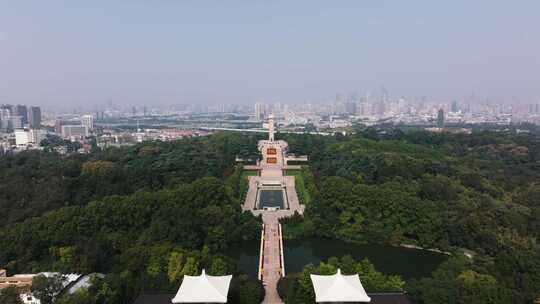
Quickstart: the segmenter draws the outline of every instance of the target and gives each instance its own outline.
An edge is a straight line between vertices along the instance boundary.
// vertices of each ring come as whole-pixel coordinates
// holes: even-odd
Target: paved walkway
[[[247,191],[244,203],[242,207],[244,211],[254,211],[256,203],[257,193],[258,189],[257,188],[257,184],[259,180],[259,176],[249,176],[248,179],[248,191]]]
[[[266,226],[264,247],[263,276],[263,284],[265,287],[265,297],[262,303],[284,303],[279,296],[277,289],[277,284],[281,276],[280,257],[281,259],[280,253],[279,226],[277,214],[267,213],[263,213],[263,220]]]
[[[298,212],[302,216],[305,209],[305,205],[301,205],[299,201],[298,195],[295,186],[295,177],[293,176],[285,176],[284,179],[285,184],[286,188],[286,192],[289,206],[289,208],[292,214],[291,215],[295,212]]]
[[[296,210],[302,215],[305,206],[300,205],[295,186],[295,180],[294,176],[283,176],[283,169],[298,169],[302,167],[298,166],[287,166],[285,160],[285,152],[288,145],[283,141],[260,141],[258,146],[264,159],[256,166],[250,166],[249,169],[256,170],[260,170],[260,176],[249,176],[249,186],[243,206],[243,210],[250,211],[257,216],[261,214],[265,225],[263,251],[263,262],[262,279],[266,294],[262,303],[278,304],[284,302],[280,299],[277,289],[277,284],[282,274],[281,264],[283,260],[281,258],[279,228],[279,219],[285,217],[292,216]],[[266,183],[273,184],[284,185],[287,197],[288,209],[283,209],[275,211],[255,210],[257,202],[258,185]],[[267,155],[268,148],[275,148],[275,154]],[[267,158],[274,158],[275,163],[268,163]]]
[[[268,180],[280,180],[283,178],[283,174],[282,167],[277,165],[265,165],[264,167],[263,165],[260,175],[261,179]]]

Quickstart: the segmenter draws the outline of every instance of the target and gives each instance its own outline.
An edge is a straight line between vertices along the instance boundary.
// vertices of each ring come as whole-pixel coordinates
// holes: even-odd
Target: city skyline
[[[407,304],[473,303],[477,304],[540,303],[540,69],[540,0],[413,1],[223,0],[0,1],[0,304],[178,304],[185,303],[280,304],[336,303]]]
[[[402,3],[382,1],[375,4],[347,1],[332,5],[324,2],[235,2],[228,5],[164,1],[150,3],[126,1],[69,4],[62,1],[50,1],[46,6],[29,3],[0,3],[0,42],[3,46],[0,61],[3,71],[0,75],[0,103],[23,104],[68,108],[109,103],[157,106],[176,104],[253,104],[257,102],[303,103],[332,101],[337,92],[363,95],[367,91],[377,94],[381,87],[387,87],[392,96],[426,97],[443,102],[465,99],[473,94],[481,101],[515,104],[536,103],[539,99],[540,39],[537,15],[540,4],[534,1],[523,1],[511,5],[501,1],[436,3],[421,1]]]

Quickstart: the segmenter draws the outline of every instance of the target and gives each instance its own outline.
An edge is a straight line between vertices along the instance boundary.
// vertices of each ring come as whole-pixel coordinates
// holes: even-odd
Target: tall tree
[[[41,301],[42,304],[52,304],[57,295],[60,293],[63,288],[63,280],[64,280],[62,275],[53,275],[48,277],[44,275],[37,275],[32,281],[32,285],[31,290],[34,296]]]
[[[3,289],[0,289],[0,303],[5,304],[23,304],[23,302],[20,297],[17,289],[14,285]]]

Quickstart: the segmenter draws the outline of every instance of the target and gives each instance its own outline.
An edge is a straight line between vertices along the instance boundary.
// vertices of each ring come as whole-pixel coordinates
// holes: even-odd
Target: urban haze
[[[272,304],[348,303],[397,304],[540,304],[540,1],[190,1],[186,0],[0,1],[0,304],[168,304],[191,303]]]

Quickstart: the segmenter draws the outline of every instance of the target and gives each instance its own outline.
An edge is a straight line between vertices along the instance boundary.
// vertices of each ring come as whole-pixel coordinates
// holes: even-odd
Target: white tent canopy
[[[342,275],[340,268],[335,275],[310,275],[314,287],[316,298],[316,302],[371,302],[371,298],[366,293],[360,281],[358,274],[352,275]]]
[[[231,279],[233,275],[221,276],[214,276],[206,275],[204,268],[200,276],[193,276],[185,275],[182,283],[176,295],[172,300],[172,303],[226,303]]]

